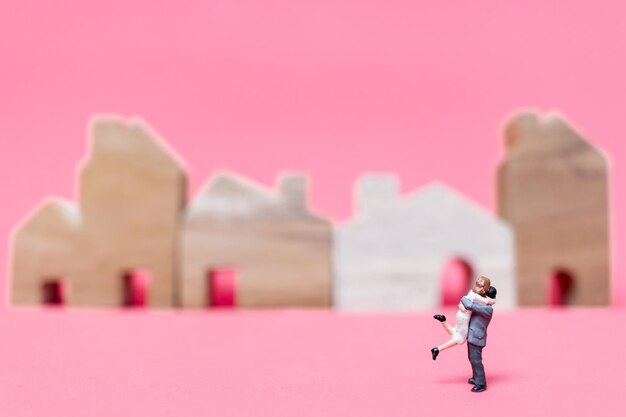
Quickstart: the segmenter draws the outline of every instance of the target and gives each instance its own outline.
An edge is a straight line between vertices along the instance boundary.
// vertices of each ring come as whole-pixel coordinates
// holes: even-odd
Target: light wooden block
[[[274,192],[234,174],[220,173],[213,178],[187,208],[182,232],[180,293],[182,305],[186,307],[207,307],[209,298],[208,274],[212,269],[234,268],[238,274],[235,302],[238,307],[282,307],[289,306],[322,307],[331,305],[332,243],[332,227],[329,221],[311,214],[306,206],[307,180],[300,176],[286,176],[281,179],[278,191]]]
[[[335,283],[336,306],[341,310],[412,311],[439,307],[441,300],[440,284],[442,271],[447,262],[456,258],[462,259],[471,266],[475,274],[488,276],[498,290],[498,308],[510,308],[516,305],[516,288],[514,270],[514,237],[510,226],[442,183],[432,183],[405,196],[400,196],[397,178],[385,175],[371,175],[360,179],[356,192],[357,213],[354,218],[337,227],[335,245],[336,274]]]
[[[569,273],[575,281],[569,303],[576,305],[605,305],[610,301],[609,284],[609,235],[608,182],[607,163],[605,157],[558,115],[543,117],[530,113],[519,115],[510,121],[506,130],[506,154],[498,170],[498,202],[500,215],[512,224],[516,232],[517,262],[520,303],[524,305],[541,305],[547,303],[548,280],[552,273],[560,270]]]
[[[71,290],[71,281],[85,274],[84,263],[71,261],[74,257],[78,257],[84,243],[80,234],[81,220],[80,212],[72,203],[58,198],[49,198],[40,204],[18,227],[14,236],[13,251],[13,278],[11,282],[11,299],[14,304],[28,304],[35,305],[43,302],[43,283],[52,280],[63,280],[67,290]]]
[[[91,153],[80,169],[80,209],[68,208],[69,204],[56,201],[47,203],[15,231],[12,299],[15,304],[39,303],[42,280],[49,276],[61,277],[68,282],[67,304],[87,306],[120,306],[124,299],[124,274],[139,269],[149,271],[148,304],[152,306],[172,306],[175,300],[176,254],[181,213],[185,202],[185,174],[178,159],[150,129],[140,121],[125,121],[115,118],[98,118],[91,123]],[[38,259],[32,264],[28,259]]]

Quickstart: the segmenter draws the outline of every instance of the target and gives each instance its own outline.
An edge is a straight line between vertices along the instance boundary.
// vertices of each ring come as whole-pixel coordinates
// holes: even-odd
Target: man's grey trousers
[[[486,380],[484,368],[482,361],[482,353],[483,347],[472,344],[468,342],[468,357],[472,367],[473,376],[472,377],[474,380],[476,385],[486,385]]]

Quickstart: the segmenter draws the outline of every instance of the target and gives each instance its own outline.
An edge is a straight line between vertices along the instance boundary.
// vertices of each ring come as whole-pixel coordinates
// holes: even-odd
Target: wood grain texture
[[[28,304],[35,305],[43,302],[43,283],[49,280],[60,280],[71,287],[71,283],[74,279],[85,275],[85,263],[72,261],[78,253],[84,242],[80,233],[81,217],[77,207],[68,201],[57,198],[49,198],[40,204],[17,229],[14,235],[11,289],[11,296],[13,304]]]
[[[570,274],[575,283],[568,303],[576,305],[607,305],[610,299],[609,286],[608,178],[607,163],[603,155],[591,145],[561,117],[555,114],[544,117],[529,113],[519,115],[510,121],[506,130],[506,154],[498,169],[498,213],[513,225],[516,234],[517,262],[520,303],[524,305],[541,305],[547,303],[548,278],[555,272],[564,271]]]
[[[207,184],[186,210],[182,233],[180,294],[182,305],[186,307],[206,307],[210,298],[207,274],[212,270],[226,267],[237,269],[238,279],[235,301],[238,307],[272,307],[295,306],[322,307],[331,305],[332,253],[332,227],[330,222],[309,213],[306,204],[307,180],[301,176],[286,176],[281,179],[278,192],[268,190],[241,177],[228,173],[219,173]]]
[[[442,183],[432,183],[405,196],[400,196],[397,180],[393,176],[371,175],[360,179],[356,192],[358,210],[354,218],[336,228],[336,278],[335,282],[337,307],[346,310],[410,311],[439,307],[442,296],[440,285],[442,271],[447,262],[453,259],[462,259],[471,266],[475,274],[488,276],[498,291],[498,307],[510,308],[516,305],[516,287],[514,273],[513,231],[509,225]]]
[[[148,304],[152,306],[170,306],[174,303],[176,254],[181,213],[183,209],[186,183],[184,172],[178,160],[146,125],[139,121],[126,121],[116,118],[96,118],[91,125],[91,153],[80,169],[80,208],[73,207],[70,203],[54,200],[46,202],[15,231],[12,301],[17,304],[32,304],[40,302],[42,280],[48,277],[62,278],[69,283],[68,305],[99,306],[120,306],[124,299],[124,274],[139,269],[147,270],[151,274],[148,293]]]

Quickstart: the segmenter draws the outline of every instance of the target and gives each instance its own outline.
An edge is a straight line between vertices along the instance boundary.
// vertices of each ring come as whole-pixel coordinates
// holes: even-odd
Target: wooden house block
[[[357,213],[353,219],[337,227],[335,241],[335,303],[340,310],[358,310],[407,311],[436,308],[442,301],[441,274],[446,263],[454,259],[461,259],[469,265],[476,275],[489,276],[498,291],[498,305],[501,309],[516,306],[516,289],[514,273],[513,231],[508,224],[487,212],[471,201],[441,183],[432,183],[405,196],[400,196],[396,177],[378,175],[362,178],[357,185]]]
[[[82,246],[80,231],[81,220],[78,208],[69,202],[55,198],[46,200],[19,226],[19,230],[15,235],[13,249],[13,277],[11,291],[12,303],[17,304],[35,304],[48,303],[61,304],[67,301],[68,293],[71,289],[71,281],[82,274],[79,263],[69,262],[79,251]],[[57,285],[62,293],[56,301],[48,299],[46,286]]]
[[[185,175],[178,160],[142,122],[103,118],[94,121],[91,126],[91,153],[80,169],[80,208],[70,215],[66,203],[54,202],[46,204],[16,231],[13,272],[13,303],[34,303],[41,299],[43,280],[60,275],[69,284],[65,302],[70,305],[99,306],[119,306],[135,298],[130,294],[139,276],[145,279],[147,305],[156,306],[170,306],[174,303],[175,291],[176,254],[181,215],[185,201]],[[28,265],[28,256],[41,260],[35,269]]]
[[[213,276],[225,270],[233,274],[235,278],[233,303],[240,307],[327,306],[331,305],[331,281],[332,227],[329,221],[310,214],[306,206],[307,180],[300,176],[286,176],[281,179],[278,192],[273,192],[233,174],[221,173],[213,178],[187,208],[182,233],[180,294],[183,307],[205,307],[213,304],[211,300],[220,299],[219,295],[210,293],[218,289],[210,283]]]
[[[506,130],[506,155],[498,170],[498,194],[499,214],[513,225],[516,234],[517,260],[520,305],[542,305],[550,302],[549,289],[556,284],[565,294],[557,295],[558,302],[576,305],[606,305],[609,301],[609,231],[607,162],[601,153],[590,144],[558,115],[552,115],[542,118],[534,114],[523,114],[510,121]],[[564,285],[549,281],[567,279]]]

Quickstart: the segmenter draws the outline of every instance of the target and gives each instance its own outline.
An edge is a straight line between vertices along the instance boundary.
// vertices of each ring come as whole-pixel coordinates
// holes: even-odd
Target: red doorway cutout
[[[554,306],[564,306],[570,304],[571,300],[571,296],[574,288],[574,280],[571,274],[565,271],[559,270],[551,275],[549,279],[548,300],[549,305]]]
[[[48,280],[45,280],[42,285],[42,304],[50,306],[60,306],[65,304],[65,286],[62,280],[56,279],[52,279]]]
[[[214,307],[235,307],[235,301],[237,282],[237,271],[233,268],[217,268],[209,271],[208,276],[208,283],[209,295],[208,293],[209,306]]]
[[[450,261],[444,266],[440,280],[441,288],[442,302],[443,306],[457,306],[462,297],[466,295],[470,288],[473,271],[469,263],[464,260],[459,258],[455,258]]]
[[[147,297],[150,280],[150,274],[147,270],[138,269],[125,273],[123,276],[123,298],[122,305],[128,307],[142,307],[147,305]]]

